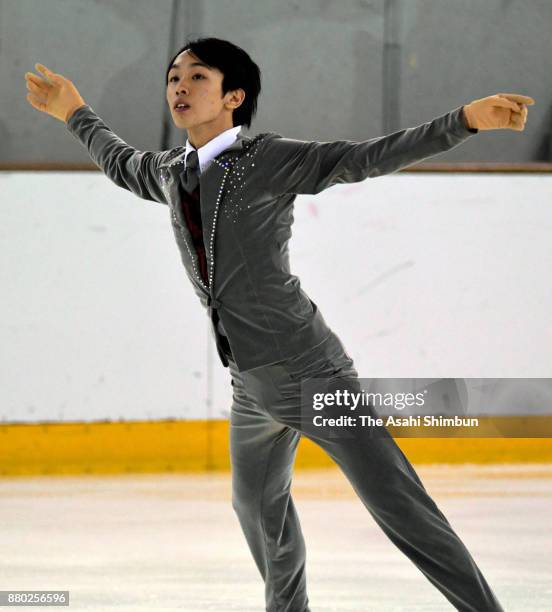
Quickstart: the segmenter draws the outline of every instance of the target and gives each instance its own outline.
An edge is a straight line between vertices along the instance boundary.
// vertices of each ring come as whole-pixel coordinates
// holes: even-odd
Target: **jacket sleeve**
[[[388,135],[359,142],[344,140],[329,142],[305,141],[284,138],[277,134],[275,138],[266,139],[263,154],[263,165],[266,169],[265,179],[272,196],[284,193],[315,194],[337,183],[352,183],[391,173],[426,158],[451,149],[479,131],[464,126],[462,107],[458,108],[419,126],[398,131]]]
[[[142,152],[135,149],[118,137],[111,130],[93,110],[89,105],[84,105],[75,111],[66,124],[67,129],[86,147],[91,158],[105,174],[111,180],[117,185],[130,191],[141,198],[166,204],[159,176],[159,165],[167,157],[168,151],[155,152],[149,151]]]

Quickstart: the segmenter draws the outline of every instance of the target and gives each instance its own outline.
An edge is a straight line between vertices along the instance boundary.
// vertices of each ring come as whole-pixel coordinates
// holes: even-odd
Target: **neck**
[[[207,122],[187,129],[188,139],[194,148],[199,149],[213,139],[223,132],[234,127],[233,125],[231,115],[211,122]]]

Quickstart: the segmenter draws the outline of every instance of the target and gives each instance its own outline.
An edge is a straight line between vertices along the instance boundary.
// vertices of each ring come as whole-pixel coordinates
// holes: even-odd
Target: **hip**
[[[318,344],[309,348],[298,354],[268,365],[261,366],[247,371],[239,372],[235,362],[229,359],[229,368],[234,389],[239,389],[246,393],[252,401],[263,404],[267,399],[267,394],[275,399],[283,393],[291,393],[300,394],[301,384],[306,380],[313,378],[332,379],[336,378],[359,379],[353,360],[340,339],[334,332],[330,331],[326,338]]]

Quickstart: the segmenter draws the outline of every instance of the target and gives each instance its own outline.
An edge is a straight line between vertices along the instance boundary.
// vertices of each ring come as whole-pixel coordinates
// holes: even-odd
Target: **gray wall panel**
[[[531,161],[546,160],[539,153],[543,140],[550,138],[550,106],[552,102],[552,79],[547,60],[552,55],[552,39],[549,34],[552,24],[552,3],[548,0],[534,0],[522,3],[509,0],[497,0],[482,2],[478,0],[455,0],[454,7],[452,2],[436,2],[432,0],[409,0],[408,4],[416,7],[406,28],[402,55],[403,65],[402,73],[403,81],[401,125],[405,127],[424,121],[451,107],[499,92],[518,92],[530,95],[536,100],[525,129],[522,134],[509,130],[489,132],[446,155],[449,161]]]
[[[550,159],[551,78],[546,59],[551,55],[552,2],[537,0],[523,4],[505,0],[441,0],[353,0],[346,2],[311,0],[277,2],[266,0],[193,0],[178,3],[174,45],[170,44],[172,0],[158,0],[155,4],[146,0],[0,0],[0,79],[0,161],[88,161],[86,153],[57,120],[42,115],[28,105],[23,74],[39,61],[72,79],[85,99],[120,137],[139,149],[160,149],[166,112],[164,74],[168,56],[184,43],[188,35],[214,35],[230,39],[246,49],[263,70],[263,89],[259,102],[259,113],[249,133],[272,130],[294,138],[325,140],[344,139],[361,140],[420,124],[474,99],[502,91],[524,92],[537,99],[524,133],[509,131],[485,133],[460,147],[437,157],[434,161],[533,161]],[[169,147],[184,142],[186,134],[171,129]]]
[[[39,62],[71,79],[75,83],[83,97],[121,137],[139,148],[158,148],[165,92],[163,69],[168,53],[169,10],[160,10],[147,0],[87,1],[47,0],[21,0],[10,2],[2,2],[2,53],[0,65],[0,79],[9,85],[1,90],[0,121],[9,137],[1,144],[0,160],[5,161],[87,161],[88,157],[82,146],[68,133],[62,123],[35,110],[26,102],[25,71],[35,71],[34,64]],[[171,6],[166,0],[161,5]]]

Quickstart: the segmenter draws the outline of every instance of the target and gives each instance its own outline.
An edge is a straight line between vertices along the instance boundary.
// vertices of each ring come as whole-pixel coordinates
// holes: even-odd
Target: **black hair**
[[[168,74],[175,59],[184,51],[189,50],[198,58],[211,67],[219,70],[223,73],[222,90],[223,97],[227,92],[241,88],[245,93],[245,97],[240,106],[233,110],[232,116],[233,126],[244,125],[249,128],[257,109],[257,99],[261,90],[261,73],[259,67],[243,49],[229,41],[213,37],[197,38],[190,41],[177,52],[170,61],[166,73],[165,83],[168,84]]]

